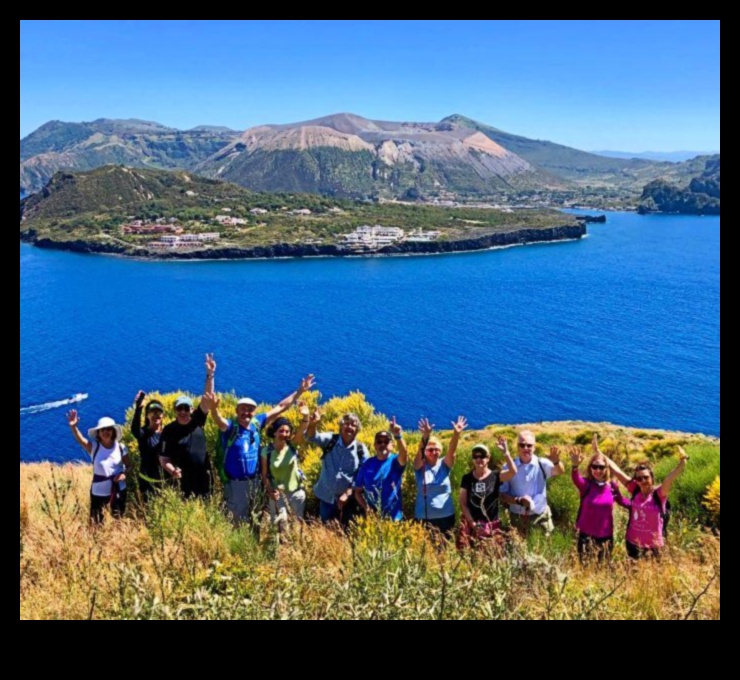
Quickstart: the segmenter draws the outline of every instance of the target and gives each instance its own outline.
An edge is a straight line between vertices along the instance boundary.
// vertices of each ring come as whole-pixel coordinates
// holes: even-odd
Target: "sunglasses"
[[[391,443],[391,440],[386,438],[380,438],[375,440],[376,445],[377,444],[383,445],[385,444],[386,445]]]
[[[592,470],[601,471],[605,470],[607,466],[605,465],[599,465],[595,464],[590,466]]]
[[[649,476],[638,476],[640,477],[635,477],[635,480],[638,482],[642,482],[651,481],[651,477]]]
[[[535,446],[535,444],[525,443],[521,443],[521,442],[517,444],[519,448],[534,448]]]
[[[487,458],[489,457],[485,456],[476,455],[471,458],[475,461],[484,461],[489,459]]]
[[[106,428],[101,428],[99,431],[102,433],[107,433],[112,434],[110,433],[115,433],[115,428],[111,428],[110,427]]]
[[[176,410],[178,412],[190,412],[191,410],[192,409],[188,406],[179,406],[181,407],[177,407]]]

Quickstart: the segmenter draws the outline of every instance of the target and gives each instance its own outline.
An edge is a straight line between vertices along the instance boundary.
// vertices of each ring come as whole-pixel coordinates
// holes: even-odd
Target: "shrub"
[[[715,523],[718,529],[720,526],[720,477],[718,476],[706,491],[703,505],[708,512],[712,522]]]
[[[710,513],[704,504],[704,499],[707,488],[720,476],[720,456],[718,447],[710,444],[697,444],[684,447],[691,458],[684,472],[675,483],[671,492],[671,502],[676,514],[681,515],[691,520],[705,524],[712,524],[712,519]],[[675,468],[678,463],[678,459],[674,457],[662,459],[655,468],[656,483],[660,483],[663,478]]]

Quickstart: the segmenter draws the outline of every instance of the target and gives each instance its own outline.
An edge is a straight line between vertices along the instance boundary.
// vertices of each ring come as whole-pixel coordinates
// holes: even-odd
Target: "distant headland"
[[[57,173],[42,191],[20,200],[20,239],[43,248],[161,260],[232,259],[430,254],[463,252],[525,244],[580,239],[586,234],[586,222],[607,220],[604,216],[574,216],[555,210],[441,201],[434,203],[337,199],[313,194],[257,193],[232,184],[180,172],[108,166],[84,173]]]

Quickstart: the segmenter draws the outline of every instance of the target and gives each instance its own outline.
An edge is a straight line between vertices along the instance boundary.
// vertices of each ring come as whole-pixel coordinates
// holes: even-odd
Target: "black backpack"
[[[370,456],[364,444],[355,439],[355,449],[360,466]],[[325,458],[335,449],[341,438],[340,434],[334,434],[331,440],[322,453],[322,460]]]
[[[657,489],[653,491],[653,499],[655,503],[660,509],[660,513],[663,523],[663,536],[667,537],[669,523],[672,513],[672,507],[670,502],[667,498],[664,503],[659,494]],[[632,493],[631,500],[634,501],[640,492],[639,488]],[[630,510],[629,518],[627,527],[629,530],[632,520],[632,511]]]

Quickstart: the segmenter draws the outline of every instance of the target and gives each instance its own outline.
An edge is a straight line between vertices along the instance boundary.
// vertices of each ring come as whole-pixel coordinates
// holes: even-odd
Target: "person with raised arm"
[[[657,486],[653,468],[647,461],[636,465],[634,477],[629,478],[614,461],[609,461],[610,470],[626,487],[631,496],[628,501],[630,513],[626,535],[626,548],[629,557],[635,561],[648,557],[660,558],[666,543],[667,526],[670,514],[669,495],[676,480],[683,474],[690,459],[683,447],[678,447],[679,462],[676,468],[668,474],[661,484]]]
[[[408,449],[404,440],[402,428],[394,417],[391,422],[390,431],[381,431],[376,434],[374,444],[376,456],[367,460],[360,469],[354,484],[355,499],[365,514],[373,513],[396,522],[403,521],[402,485],[404,473],[408,462]],[[395,444],[398,444],[398,453],[394,452]]]
[[[320,503],[320,518],[322,523],[327,524],[338,521],[346,530],[359,511],[359,507],[355,499],[353,488],[359,469],[369,457],[368,448],[357,438],[363,428],[359,417],[352,413],[346,414],[340,421],[338,433],[326,432],[319,433],[318,429],[323,416],[321,409],[317,408],[309,418],[303,418],[297,439],[298,443],[306,442],[319,446],[322,451],[322,462],[321,471],[314,492]]]
[[[251,522],[253,512],[258,510],[257,506],[262,488],[262,480],[260,458],[263,431],[296,403],[301,396],[315,386],[315,376],[309,375],[301,380],[297,389],[281,401],[275,408],[264,414],[257,414],[258,403],[252,398],[241,398],[237,403],[234,419],[225,419],[219,411],[220,400],[216,399],[213,404],[212,417],[221,433],[216,466],[224,486],[225,499],[227,509],[234,522]]]
[[[261,452],[261,469],[262,481],[269,501],[268,505],[271,519],[278,527],[279,533],[284,533],[291,517],[300,521],[304,518],[306,503],[306,493],[304,487],[305,477],[300,467],[300,461],[295,445],[295,430],[288,419],[279,416],[266,430],[267,435],[272,441],[263,446]],[[301,415],[309,416],[310,412],[304,401],[298,404]]]
[[[592,444],[592,453],[584,478],[580,471],[585,458],[583,451],[580,447],[575,446],[570,449],[572,467],[571,478],[580,495],[580,504],[577,517],[576,526],[578,533],[578,553],[582,564],[595,558],[599,564],[610,561],[614,546],[614,504],[629,508],[629,502],[621,494],[615,482],[611,481],[611,472],[608,459],[599,449],[597,435]]]
[[[517,443],[519,455],[515,461],[517,468],[517,473],[511,480],[503,485],[501,491],[501,501],[509,506],[512,525],[521,535],[527,536],[531,528],[539,529],[549,536],[554,530],[552,513],[547,501],[547,480],[565,473],[560,454],[560,449],[556,446],[551,447],[549,458],[541,458],[535,455],[537,443],[535,434],[527,429],[519,434]]]
[[[161,452],[161,437],[164,427],[164,406],[158,400],[150,400],[144,408],[146,396],[145,391],[139,391],[134,400],[134,413],[131,427],[131,431],[138,443],[140,463],[139,468],[139,489],[145,502],[149,500],[153,494],[160,490],[163,479],[162,470],[159,460]],[[145,416],[146,422],[142,422]]]
[[[485,541],[501,537],[500,506],[500,490],[503,483],[511,481],[517,473],[517,467],[511,455],[508,442],[505,437],[499,437],[497,446],[503,455],[506,463],[506,471],[491,470],[491,456],[488,447],[483,444],[476,445],[472,451],[473,471],[461,479],[460,504],[463,519],[460,529],[458,547],[464,549],[483,545]]]
[[[79,429],[80,419],[77,410],[72,410],[67,413],[68,424],[76,441],[91,458],[93,466],[93,477],[90,495],[90,520],[95,525],[103,524],[105,508],[109,508],[114,518],[119,519],[125,514],[127,496],[126,481],[126,470],[130,463],[127,449],[123,443],[123,430],[112,418],[104,417],[99,420],[96,427],[89,429],[86,438]]]
[[[456,462],[457,451],[461,435],[469,427],[465,417],[460,416],[457,421],[452,423],[453,433],[446,454],[443,458],[444,448],[440,439],[432,436],[435,428],[426,417],[418,423],[422,438],[414,464],[415,475],[417,483],[417,498],[415,518],[426,526],[439,532],[448,540],[452,537],[456,522],[455,511],[452,495],[451,474]]]
[[[182,494],[187,498],[208,498],[212,492],[211,462],[204,428],[215,397],[213,392],[216,366],[213,356],[209,354],[206,358],[206,377],[203,395],[198,408],[195,408],[193,400],[184,394],[175,401],[176,420],[164,428],[161,437],[162,449],[160,457],[160,465],[171,478],[179,481]]]

